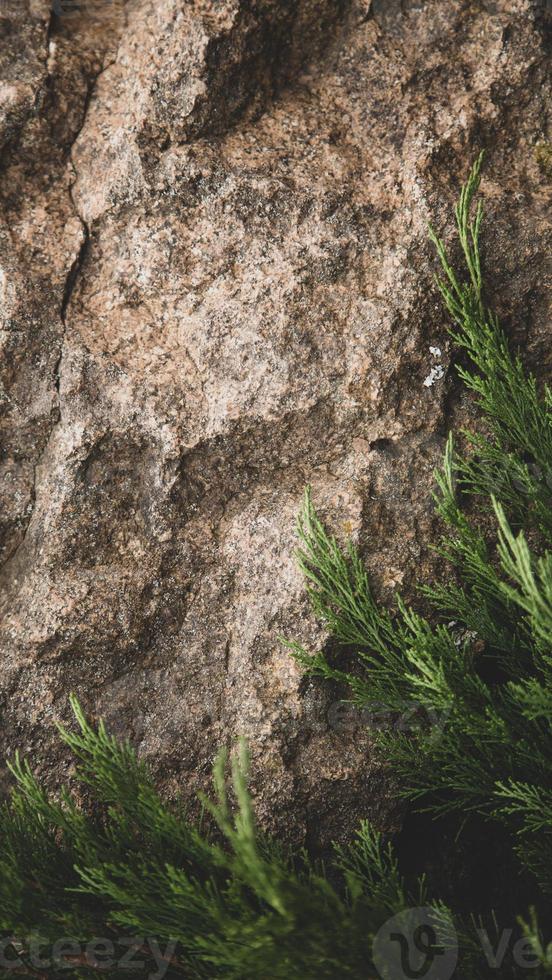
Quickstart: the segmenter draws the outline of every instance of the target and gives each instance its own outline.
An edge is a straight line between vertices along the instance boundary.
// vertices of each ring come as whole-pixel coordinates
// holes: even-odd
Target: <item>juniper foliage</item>
[[[408,705],[417,704],[422,718],[446,717],[438,733],[428,724],[413,736],[392,728],[378,735],[383,751],[398,779],[401,793],[418,809],[434,815],[457,814],[459,829],[470,814],[507,827],[518,864],[511,873],[529,870],[536,880],[536,894],[549,895],[552,891],[552,566],[550,543],[552,531],[552,393],[546,385],[542,390],[511,349],[499,321],[485,303],[480,248],[483,205],[473,206],[480,182],[481,156],[473,167],[456,208],[456,225],[464,263],[465,277],[457,276],[443,241],[430,230],[443,272],[437,283],[452,321],[451,336],[468,357],[468,365],[457,368],[461,379],[477,399],[487,433],[467,434],[468,455],[459,454],[450,435],[442,468],[436,475],[436,506],[445,529],[440,551],[456,571],[451,581],[421,588],[434,613],[427,619],[399,600],[393,614],[376,603],[358,551],[351,542],[343,551],[319,519],[308,490],[299,522],[299,564],[304,573],[313,607],[338,643],[356,646],[359,670],[345,671],[323,652],[312,656],[295,644],[292,651],[307,672],[346,684],[352,700],[362,706],[376,701],[399,713]],[[495,534],[486,532],[492,517]]]
[[[53,798],[41,787],[28,764],[17,757],[10,767],[17,786],[0,810],[0,977],[83,978],[101,974],[119,980],[124,977],[253,980],[343,980],[398,980],[393,963],[387,973],[385,958],[374,961],[374,938],[390,918],[423,907],[447,942],[460,944],[459,980],[483,980],[494,975],[486,969],[476,930],[484,925],[494,947],[501,937],[493,921],[466,921],[429,894],[423,877],[406,880],[391,844],[364,821],[351,844],[335,848],[330,867],[315,864],[304,852],[291,856],[257,832],[247,781],[249,760],[244,742],[230,761],[230,778],[226,777],[227,753],[220,753],[214,769],[214,798],[203,800],[219,834],[199,830],[178,807],[169,808],[157,794],[151,776],[130,745],[111,738],[102,722],[93,729],[75,698],[71,699],[79,730],[60,729],[60,736],[72,750],[77,761],[76,780]],[[525,927],[528,942],[543,966],[534,976],[544,977],[552,959],[533,916]],[[508,958],[509,977],[524,976]],[[88,805],[79,804],[85,790]]]
[[[424,589],[436,615],[430,621],[400,600],[393,614],[375,603],[361,558],[352,543],[343,552],[320,521],[308,491],[299,524],[300,561],[314,608],[338,641],[358,650],[359,670],[353,673],[291,644],[304,669],[347,685],[355,703],[382,703],[399,714],[413,703],[424,709],[423,716],[445,718],[438,730],[421,726],[415,735],[393,730],[381,734],[382,748],[412,806],[428,810],[431,819],[451,813],[463,837],[467,813],[507,827],[517,863],[535,877],[535,907],[518,926],[538,961],[531,974],[538,979],[552,974],[552,945],[547,945],[536,914],[552,889],[551,852],[552,787],[549,774],[552,652],[552,558],[547,549],[552,527],[552,505],[548,491],[552,395],[540,390],[510,351],[499,323],[485,305],[479,246],[482,215],[480,205],[471,218],[481,164],[478,160],[461,195],[456,218],[468,276],[458,280],[441,239],[431,232],[444,270],[440,288],[454,322],[453,335],[473,364],[460,369],[463,381],[478,397],[490,434],[473,436],[471,454],[461,457],[450,438],[437,483],[436,504],[447,531],[440,549],[457,571],[454,581]],[[374,959],[374,937],[389,918],[413,907],[427,906],[444,929],[460,939],[459,980],[483,980],[497,975],[484,958],[477,931],[484,927],[491,943],[498,946],[502,928],[492,912],[483,921],[452,910],[432,892],[423,876],[404,874],[393,846],[365,822],[348,848],[338,846],[325,869],[303,853],[292,855],[258,833],[247,784],[248,760],[244,743],[230,762],[223,752],[214,767],[214,798],[203,800],[212,825],[196,826],[177,805],[169,806],[157,795],[151,775],[128,743],[115,740],[101,723],[93,728],[73,698],[76,729],[58,731],[78,763],[72,786],[52,796],[40,785],[28,763],[17,756],[10,766],[16,786],[0,810],[0,977],[80,978],[92,975],[244,980],[370,980],[387,972]],[[520,978],[527,973],[508,955],[499,975]],[[482,530],[491,517],[497,523],[494,541]],[[466,513],[465,499],[478,505]]]
[[[244,743],[232,759],[230,780],[235,806],[231,808],[225,772],[228,758],[221,752],[214,770],[214,800],[204,800],[219,830],[219,840],[198,829],[179,810],[166,807],[155,791],[152,779],[128,743],[120,743],[108,734],[102,722],[94,730],[73,698],[78,732],[60,729],[60,735],[77,758],[77,782],[85,787],[95,805],[82,809],[67,788],[54,800],[40,786],[27,763],[17,757],[11,767],[17,786],[0,813],[0,851],[3,873],[0,879],[0,932],[3,936],[3,975],[36,975],[31,954],[40,949],[41,975],[56,977],[89,976],[105,962],[105,954],[96,961],[85,946],[97,936],[111,943],[109,976],[129,976],[129,969],[116,969],[134,936],[143,976],[156,975],[157,967],[150,950],[152,937],[167,977],[230,978],[237,980],[365,977],[370,966],[372,939],[379,926],[400,909],[426,902],[421,884],[409,893],[390,846],[365,823],[350,846],[335,850],[334,875],[342,881],[340,890],[302,854],[292,859],[257,833],[247,782],[248,760]],[[77,954],[66,951],[69,941],[77,945]]]

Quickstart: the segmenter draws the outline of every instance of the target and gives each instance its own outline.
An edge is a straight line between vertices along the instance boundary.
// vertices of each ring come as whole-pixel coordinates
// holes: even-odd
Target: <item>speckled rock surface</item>
[[[481,146],[490,150],[485,175],[487,265],[493,299],[531,363],[547,374],[551,360],[546,301],[549,284],[549,178],[539,168],[535,147],[547,138],[550,74],[547,4],[536,0],[354,0],[223,0],[128,0],[64,2],[5,0],[0,11],[0,141],[3,173],[0,188],[1,402],[0,521],[1,577],[0,756],[17,747],[29,752],[53,785],[69,771],[52,720],[68,718],[68,692],[76,691],[88,712],[104,715],[113,731],[129,734],[167,792],[191,796],[207,783],[215,750],[243,733],[250,739],[257,810],[264,825],[316,847],[347,833],[368,813],[384,827],[397,821],[390,774],[373,758],[368,732],[332,726],[330,706],[340,693],[304,680],[277,638],[284,633],[315,649],[327,639],[309,612],[293,559],[294,523],[305,482],[337,532],[358,537],[382,598],[435,572],[431,478],[451,418],[470,415],[454,379],[425,227],[429,219],[450,235],[452,202],[469,163]]]

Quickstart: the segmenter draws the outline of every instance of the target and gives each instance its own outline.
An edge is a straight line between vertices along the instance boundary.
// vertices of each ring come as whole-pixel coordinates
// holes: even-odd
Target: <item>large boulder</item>
[[[315,847],[349,833],[363,815],[389,828],[398,820],[391,775],[374,755],[366,727],[336,723],[336,689],[303,680],[279,636],[295,637],[314,650],[328,639],[311,614],[293,557],[294,523],[306,483],[337,535],[359,539],[382,600],[439,571],[431,480],[450,420],[471,411],[459,402],[443,311],[431,278],[435,265],[426,237],[429,219],[450,236],[452,204],[472,158],[487,147],[485,250],[490,296],[532,364],[545,373],[551,360],[546,314],[549,177],[541,165],[550,93],[546,3],[535,0],[353,0],[171,0],[85,1],[5,0],[1,20],[0,144],[3,148],[0,219],[3,452],[0,462],[2,623],[0,756],[18,747],[30,753],[52,786],[65,777],[68,763],[52,722],[69,717],[68,694],[74,690],[89,713],[104,716],[113,732],[129,735],[167,793],[190,796],[206,785],[217,748],[246,734],[252,751],[254,792],[262,825]]]

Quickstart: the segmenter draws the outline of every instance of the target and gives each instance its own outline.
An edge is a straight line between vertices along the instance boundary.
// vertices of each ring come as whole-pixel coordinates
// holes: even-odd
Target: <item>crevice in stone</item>
[[[60,317],[64,325],[66,321],[66,312],[69,304],[81,270],[84,264],[90,240],[90,232],[87,224],[79,214],[78,217],[82,223],[83,233],[83,238],[78,253],[73,262],[66,279],[63,295],[60,313]]]
[[[66,311],[76,284],[81,269],[84,262],[89,242],[89,228],[79,215],[83,228],[83,238],[78,252],[71,266],[65,283],[60,310],[60,318],[62,325],[59,354],[56,360],[53,371],[54,387],[56,394],[53,409],[54,419],[47,439],[36,461],[33,465],[33,476],[30,499],[28,519],[21,540],[11,555],[7,556],[2,565],[3,573],[12,564],[23,547],[25,543],[35,508],[36,500],[37,473],[51,440],[53,431],[61,419],[60,385],[61,381],[61,365],[63,356],[66,327]]]
[[[360,26],[370,21],[375,19],[374,14],[374,9],[373,0],[368,0],[368,5],[366,10],[357,22],[357,26]]]
[[[54,419],[45,443],[37,459],[33,465],[33,479],[31,488],[28,517],[22,538],[12,553],[6,557],[1,566],[2,577],[4,577],[24,546],[31,523],[36,504],[37,473],[50,444],[53,433],[61,420],[61,402],[60,398],[61,372],[67,326],[66,320],[67,310],[86,257],[90,240],[90,227],[78,210],[72,191],[73,184],[69,190],[74,213],[81,224],[83,236],[77,253],[67,273],[62,295],[59,313],[62,326],[59,351],[53,370],[53,384],[55,392],[55,398],[52,412]],[[92,97],[99,77],[114,61],[110,61],[90,80],[83,107],[81,124],[69,148],[68,156],[70,160],[73,147],[84,127]],[[52,12],[47,30],[48,44],[55,16]]]
[[[231,652],[233,636],[231,631],[229,631],[225,644],[224,649],[224,656],[223,660],[224,666],[224,672],[227,677],[229,672]],[[223,706],[221,704],[221,712]]]
[[[45,42],[45,65],[48,66],[48,63],[50,51],[50,43],[52,39],[53,34],[56,21],[56,15],[52,7],[46,31]]]
[[[83,237],[77,254],[70,267],[64,286],[60,310],[60,318],[62,325],[62,330],[59,355],[54,368],[54,383],[57,394],[58,406],[58,418],[55,425],[61,420],[61,407],[59,395],[61,380],[61,370],[67,326],[67,311],[81,271],[84,265],[90,241],[90,227],[78,208],[72,191],[78,178],[78,172],[73,163],[75,178],[69,189],[72,206],[75,215],[81,223]],[[68,150],[68,159],[72,160],[73,149],[85,126],[92,99],[100,77],[106,71],[116,62],[118,50],[114,57],[90,78],[83,104],[81,123]],[[127,15],[125,6],[125,20]],[[47,446],[52,432],[45,447]]]

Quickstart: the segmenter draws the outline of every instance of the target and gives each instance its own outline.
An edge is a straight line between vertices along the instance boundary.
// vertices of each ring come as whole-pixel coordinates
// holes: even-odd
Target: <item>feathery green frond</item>
[[[436,509],[445,529],[438,551],[452,568],[451,580],[421,585],[421,593],[434,609],[428,620],[398,602],[395,614],[376,605],[359,556],[351,542],[343,552],[321,524],[309,496],[299,536],[310,544],[300,558],[314,609],[335,637],[358,647],[358,671],[341,671],[338,656],[329,670],[320,652],[312,660],[313,673],[347,680],[357,704],[378,700],[395,712],[415,701],[426,724],[405,732],[397,725],[376,734],[382,755],[393,768],[402,794],[418,809],[435,815],[456,814],[463,822],[470,813],[503,823],[512,833],[511,858],[534,874],[543,893],[552,893],[552,775],[549,767],[552,756],[552,554],[546,547],[552,535],[552,395],[525,369],[519,356],[511,353],[505,333],[486,303],[480,247],[483,211],[481,203],[474,205],[481,178],[482,155],[471,169],[454,214],[463,263],[463,275],[458,274],[442,239],[430,230],[443,273],[437,284],[453,323],[450,335],[469,361],[457,370],[466,388],[475,394],[489,435],[465,433],[469,454],[459,456],[449,435],[441,468],[436,474]],[[299,658],[307,672],[312,664],[304,650]],[[434,714],[447,720],[435,729]]]

